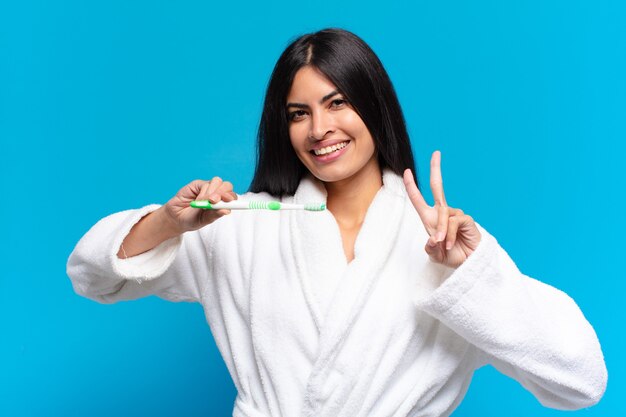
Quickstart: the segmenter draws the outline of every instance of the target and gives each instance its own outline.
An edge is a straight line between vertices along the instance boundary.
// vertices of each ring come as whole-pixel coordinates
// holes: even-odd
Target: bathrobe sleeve
[[[594,331],[574,301],[561,291],[522,274],[493,236],[479,226],[482,237],[478,247],[461,266],[445,275],[449,275],[439,286],[422,295],[416,300],[419,308],[436,318],[479,349],[481,360],[477,366],[492,364],[501,372],[517,380],[545,406],[565,410],[577,409],[590,406],[598,402],[606,389],[607,372],[599,342]]]
[[[167,240],[151,250],[136,256],[125,259],[118,259],[117,254],[121,244],[131,229],[141,218],[160,207],[159,205],[150,205],[140,209],[124,211],[107,216],[95,224],[79,241],[67,261],[67,273],[75,290],[78,294],[102,303],[112,303],[123,300],[131,300],[150,295],[155,295],[171,301],[199,301],[204,290],[202,277],[210,270],[207,266],[209,261],[206,241],[212,234],[195,231]]]

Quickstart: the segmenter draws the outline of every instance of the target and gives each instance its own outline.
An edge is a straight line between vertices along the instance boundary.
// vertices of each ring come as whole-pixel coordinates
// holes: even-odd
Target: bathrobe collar
[[[354,246],[354,258],[348,265],[344,254],[340,231],[331,211],[317,212],[300,211],[292,213],[290,226],[294,248],[295,261],[308,305],[320,333],[320,349],[330,352],[342,338],[354,317],[367,299],[369,292],[379,276],[378,272],[385,262],[401,224],[407,197],[402,178],[389,170],[383,170],[383,184],[368,209]],[[327,192],[322,182],[309,175],[302,180],[293,198],[296,203],[305,203],[326,202]]]
[[[296,266],[307,303],[319,331],[319,354],[313,368],[307,391],[307,401],[314,401],[317,389],[326,377],[333,359],[341,348],[342,342],[350,332],[350,327],[367,300],[376,282],[393,246],[405,213],[407,197],[402,178],[389,170],[383,170],[383,185],[372,201],[355,242],[355,258],[348,264],[346,260],[338,226],[331,212],[312,212],[300,211],[292,213],[290,227]],[[310,176],[303,179],[293,198],[295,203],[306,203],[325,202],[327,197],[326,189],[320,181]]]
[[[319,330],[322,326],[328,317],[334,322],[348,311],[338,311],[348,309],[365,296],[365,292],[370,288],[376,276],[374,272],[384,261],[402,221],[402,212],[407,197],[402,178],[386,168],[383,172],[383,185],[375,196],[366,214],[354,246],[354,259],[348,264],[345,257],[339,227],[330,211],[318,212],[299,211],[292,214],[290,227],[294,244],[295,261],[309,307]],[[301,182],[293,198],[294,203],[307,203],[326,202],[327,194],[323,183],[309,174]]]
[[[327,317],[334,321],[338,319],[337,314],[341,315],[347,313],[346,309],[363,296],[360,292],[368,290],[374,282],[376,266],[381,265],[390,249],[402,221],[402,211],[407,197],[402,178],[386,168],[383,172],[383,185],[374,198],[367,212],[362,226],[355,243],[355,258],[348,264],[345,256],[340,231],[334,217],[330,211],[319,212],[297,211],[291,218],[290,230],[294,244],[294,255],[296,264],[308,304],[319,330]],[[301,182],[293,198],[294,203],[309,203],[326,202],[327,193],[323,183],[309,174]]]

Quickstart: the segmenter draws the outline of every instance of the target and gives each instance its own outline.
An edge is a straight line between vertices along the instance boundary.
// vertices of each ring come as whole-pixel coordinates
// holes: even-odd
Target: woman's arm
[[[190,207],[189,203],[195,199],[209,199],[214,202],[221,201],[231,201],[237,198],[230,183],[215,176],[211,181],[196,180],[186,185],[164,206],[153,205],[108,216],[97,223],[79,242],[68,260],[67,271],[77,293],[104,303],[110,303],[154,294],[175,301],[198,301],[202,295],[203,285],[209,272],[208,257],[210,244],[206,242],[211,230],[201,234],[199,230],[228,214],[229,210],[201,210]]]
[[[152,249],[167,240],[178,236],[182,233],[177,229],[177,225],[164,213],[164,206],[146,215],[136,224],[133,227],[122,243],[117,254],[118,258],[124,259],[138,255]]]
[[[438,319],[483,352],[481,365],[490,363],[506,375],[514,378],[535,395],[544,406],[560,409],[577,409],[591,406],[599,401],[606,389],[607,373],[601,348],[595,332],[574,301],[566,294],[561,291],[522,274],[508,255],[488,232],[480,228],[482,239],[477,250],[437,288],[431,293],[423,296],[417,301],[420,308]]]
[[[140,209],[116,213],[106,217],[94,225],[80,240],[69,257],[67,264],[67,271],[76,293],[102,303],[111,303],[154,295],[173,301],[198,301],[201,297],[206,280],[210,274],[208,242],[212,235],[212,230],[190,232],[174,236],[139,254],[125,258],[118,256],[122,242],[130,238],[138,240],[142,243],[130,249],[149,246],[145,241],[151,241],[149,237],[142,239],[140,232],[149,232],[149,228],[159,224],[155,221],[152,225],[148,222],[143,230],[137,225],[153,216],[156,221],[159,206],[151,205]],[[129,232],[132,228],[135,233],[133,238]]]

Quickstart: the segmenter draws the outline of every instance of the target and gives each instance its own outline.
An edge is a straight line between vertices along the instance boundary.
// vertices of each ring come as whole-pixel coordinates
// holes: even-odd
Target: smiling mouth
[[[346,147],[349,141],[345,141],[334,145],[310,151],[312,153],[317,156],[320,156],[329,154],[340,150]]]

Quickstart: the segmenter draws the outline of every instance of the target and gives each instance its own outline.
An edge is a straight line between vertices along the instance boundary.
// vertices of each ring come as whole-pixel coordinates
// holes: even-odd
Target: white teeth
[[[347,145],[348,141],[323,148],[314,150],[314,154],[318,156],[327,154],[344,148]]]

